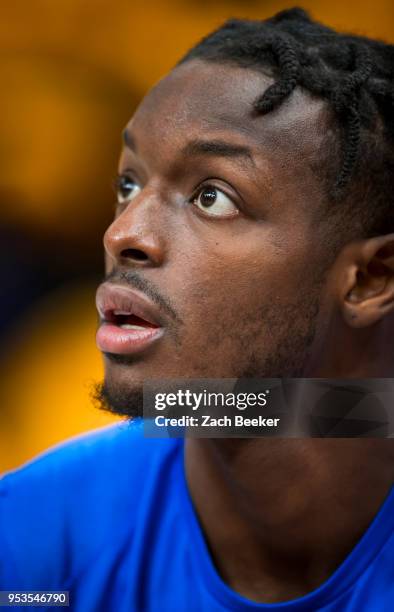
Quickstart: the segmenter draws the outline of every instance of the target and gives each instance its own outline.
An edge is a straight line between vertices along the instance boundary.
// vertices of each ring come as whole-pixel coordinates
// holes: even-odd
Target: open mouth
[[[97,290],[96,303],[100,318],[100,324],[96,337],[97,346],[105,354],[132,355],[145,349],[163,335],[164,329],[160,323],[160,313],[156,305],[152,303],[146,295],[122,286],[117,286],[110,283],[105,283]]]
[[[127,312],[116,310],[107,310],[104,315],[104,323],[109,323],[117,326],[122,329],[129,330],[143,330],[147,328],[156,329],[160,327],[143,318],[138,316],[131,312]]]

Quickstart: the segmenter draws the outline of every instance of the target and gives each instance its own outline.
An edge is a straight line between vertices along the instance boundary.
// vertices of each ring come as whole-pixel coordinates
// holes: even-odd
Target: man
[[[394,448],[390,440],[368,439],[181,439],[147,440],[140,431],[142,382],[151,378],[291,377],[348,378],[392,377],[394,369],[392,346],[394,297],[393,130],[393,46],[361,37],[342,35],[312,21],[304,11],[294,8],[263,22],[231,21],[199,43],[144,99],[126,129],[118,179],[118,202],[114,221],[104,236],[107,279],[98,289],[97,304],[101,322],[96,340],[105,360],[105,381],[96,396],[106,408],[135,420],[70,441],[3,479],[1,486],[0,589],[69,591],[71,609],[81,611],[221,611],[225,610],[386,611],[394,609]]]

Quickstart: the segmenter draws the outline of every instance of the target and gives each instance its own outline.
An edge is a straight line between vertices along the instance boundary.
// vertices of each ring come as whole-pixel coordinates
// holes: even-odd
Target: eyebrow
[[[134,139],[128,130],[125,128],[122,133],[122,139],[125,146],[129,148],[133,151],[136,152],[137,149],[136,144]]]
[[[241,158],[255,165],[251,149],[244,145],[239,145],[220,140],[194,140],[190,142],[182,149],[181,154],[187,156],[193,156],[202,154],[220,157],[231,158]]]
[[[186,144],[181,151],[181,155],[190,157],[200,155],[206,155],[229,158],[240,158],[245,160],[255,166],[255,162],[250,148],[244,145],[239,145],[227,142],[219,139],[213,140],[203,140],[196,139]],[[125,146],[135,152],[137,151],[136,143],[133,137],[126,128],[121,135]]]

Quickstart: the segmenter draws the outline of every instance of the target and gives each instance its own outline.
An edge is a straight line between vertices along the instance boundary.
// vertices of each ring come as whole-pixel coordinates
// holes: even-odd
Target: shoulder
[[[48,486],[54,487],[59,494],[62,490],[68,494],[67,485],[87,484],[91,485],[106,483],[109,487],[112,482],[106,479],[112,474],[116,474],[117,478],[138,476],[138,465],[146,465],[146,461],[151,462],[160,461],[164,455],[171,454],[177,446],[177,441],[165,439],[154,440],[144,438],[142,421],[138,420],[132,423],[124,422],[118,423],[74,437],[51,448],[19,468],[4,475],[0,480],[0,499],[10,495],[27,495],[38,488],[42,491]]]
[[[5,475],[0,481],[0,583],[2,567],[8,566],[8,577],[12,566],[16,568],[12,575],[29,572],[32,577],[35,573],[35,565],[47,566],[52,559],[58,559],[57,566],[45,571],[65,571],[65,563],[84,565],[110,539],[115,542],[117,533],[126,525],[132,525],[138,513],[142,490],[148,487],[155,488],[155,481],[163,471],[163,466],[179,456],[180,440],[166,439],[144,439],[141,421],[133,423],[120,423],[76,437],[49,450],[20,468]]]
[[[142,422],[138,420],[132,423],[122,422],[77,436],[53,447],[14,471],[8,473],[0,479],[0,506],[7,502],[40,499],[43,495],[51,505],[58,504],[64,497],[74,502],[79,495],[83,496],[105,486],[108,494],[111,487],[119,488],[125,481],[138,480],[141,473],[139,468],[154,463],[161,462],[165,455],[174,451],[174,440],[153,440],[144,438]]]

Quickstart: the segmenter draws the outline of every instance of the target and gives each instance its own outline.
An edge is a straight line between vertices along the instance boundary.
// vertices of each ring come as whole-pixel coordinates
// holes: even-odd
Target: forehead
[[[146,140],[175,145],[184,144],[188,139],[225,133],[237,140],[247,141],[257,154],[273,159],[278,153],[281,159],[290,155],[294,164],[296,158],[307,163],[315,158],[323,142],[327,129],[327,113],[324,101],[313,97],[306,92],[297,89],[275,110],[263,116],[253,111],[253,104],[273,82],[273,78],[256,70],[230,65],[193,60],[176,68],[160,81],[145,97],[128,125],[128,129],[142,146]]]

